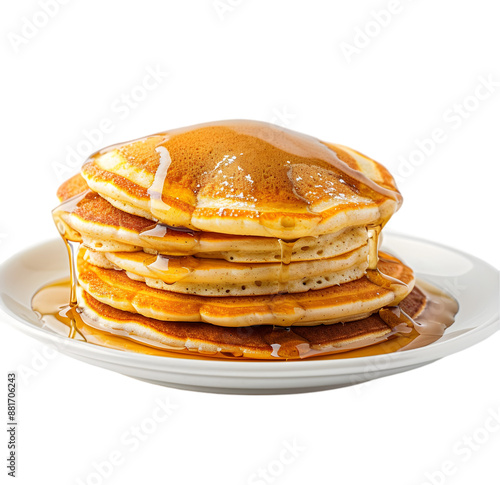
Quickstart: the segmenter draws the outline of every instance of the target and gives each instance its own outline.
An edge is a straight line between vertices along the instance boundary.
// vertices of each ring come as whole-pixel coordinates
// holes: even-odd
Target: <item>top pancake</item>
[[[401,197],[390,174],[382,165],[349,148],[322,142],[315,138],[262,122],[237,120],[211,123],[169,131],[131,142],[110,147],[95,154],[82,166],[82,174],[91,189],[125,212],[173,226],[227,234],[274,237],[288,239],[332,233],[354,226],[385,223],[400,205]]]

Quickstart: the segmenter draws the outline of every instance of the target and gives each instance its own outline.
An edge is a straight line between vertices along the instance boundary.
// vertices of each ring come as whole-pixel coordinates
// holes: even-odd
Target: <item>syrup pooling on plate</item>
[[[76,310],[76,305],[68,304],[68,300],[71,292],[71,282],[64,280],[43,287],[34,295],[31,303],[33,309],[37,314],[43,324],[43,328],[47,328],[55,333],[66,336],[72,339],[82,340],[86,340],[81,331],[82,325],[81,319],[79,314]]]
[[[312,348],[306,340],[295,333],[293,329],[273,327],[267,339],[275,356],[289,355],[292,359],[302,358],[328,360],[380,355],[423,347],[439,339],[453,322],[459,306],[455,300],[434,286],[419,280],[418,285],[427,298],[427,304],[423,313],[414,319],[414,326],[406,325],[402,322],[396,323],[392,333],[381,338],[372,338],[369,346],[356,349]],[[67,336],[93,344],[109,348],[145,354],[182,358],[229,360],[250,360],[239,355],[226,352],[210,353],[205,354],[182,348],[170,347],[118,331],[108,329],[104,330],[80,313],[68,315],[68,301],[70,290],[69,279],[45,285],[32,298],[32,308],[39,316],[42,326],[60,335]],[[252,331],[251,327],[239,327],[234,330],[245,334]]]
[[[413,326],[418,336],[407,345],[406,349],[408,350],[425,346],[437,340],[454,321],[454,318],[458,311],[458,304],[456,300],[438,288],[426,282],[422,281],[420,287],[427,297],[427,304],[421,318],[413,319]],[[409,319],[408,315],[404,315]]]

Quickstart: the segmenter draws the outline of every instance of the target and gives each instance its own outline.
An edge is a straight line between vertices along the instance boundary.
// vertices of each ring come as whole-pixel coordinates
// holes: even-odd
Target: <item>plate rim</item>
[[[376,363],[376,370],[397,369],[421,363],[428,363],[472,346],[492,335],[500,328],[500,310],[466,333],[449,340],[435,342],[427,346],[402,352],[350,358],[326,360],[260,361],[235,361],[187,359],[134,353],[92,345],[53,333],[46,329],[40,328],[4,306],[3,302],[0,298],[0,315],[6,317],[9,324],[35,339],[44,343],[50,342],[58,351],[75,356],[91,357],[95,360],[124,364],[128,367],[138,367],[150,370],[160,370],[182,374],[210,375],[214,377],[230,376],[265,372],[265,375],[254,376],[261,379],[266,377],[275,378],[291,374],[302,377],[312,374],[317,376],[354,374],[367,369]],[[414,241],[451,251],[485,267],[500,279],[500,271],[489,263],[475,256],[442,243],[432,241],[425,238],[389,231],[385,235],[383,245],[395,238]],[[4,272],[6,267],[14,263],[16,259],[21,258],[46,246],[51,246],[63,241],[59,238],[51,238],[30,245],[6,258],[0,265],[0,277]],[[418,358],[423,354],[427,356],[423,359]]]

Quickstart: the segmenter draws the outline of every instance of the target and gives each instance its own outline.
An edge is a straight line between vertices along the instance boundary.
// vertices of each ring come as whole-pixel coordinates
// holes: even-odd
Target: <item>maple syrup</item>
[[[254,207],[267,202],[253,184],[258,180],[265,185],[266,177],[262,178],[262,155],[271,150],[276,163],[288,167],[288,176],[292,191],[302,209],[305,201],[308,211],[315,213],[313,201],[302,197],[295,183],[302,178],[290,176],[292,169],[310,161],[313,166],[324,167],[337,173],[339,182],[363,197],[377,199],[381,211],[378,223],[385,223],[388,215],[385,201],[392,200],[390,212],[399,208],[402,202],[402,195],[386,182],[377,182],[352,166],[352,157],[340,146],[329,144],[311,136],[267,123],[247,120],[227,120],[177,128],[104,148],[91,155],[86,163],[99,165],[99,160],[115,150],[134,164],[142,149],[141,144],[147,145],[147,150],[155,149],[157,160],[151,183],[147,190],[147,211],[154,220],[176,219],[177,203],[173,207],[166,203],[168,187],[177,185],[178,177],[184,178],[179,172],[185,172],[186,178],[179,184],[196,198],[205,185],[207,174],[220,174],[215,179],[217,197],[245,203],[241,208],[249,204]],[[246,180],[250,183],[249,190],[237,191],[233,181],[238,179],[229,168],[229,174],[224,174],[221,167],[229,167],[233,165],[246,172]],[[227,208],[220,208],[222,216],[232,215],[234,206],[238,212],[239,204],[232,204]],[[179,159],[179,144],[188,149],[186,162]],[[315,185],[320,194],[329,193],[328,184]],[[282,217],[283,227],[294,226],[293,218]],[[257,213],[255,218],[268,229],[266,220]],[[183,225],[191,226],[190,215],[183,219]],[[350,162],[344,161],[345,157],[351,158]],[[207,138],[210,144],[207,150]]]
[[[372,340],[372,345],[356,349],[325,349],[318,351],[310,348],[307,341],[293,331],[293,327],[274,327],[268,338],[268,343],[273,349],[273,357],[279,357],[281,348],[294,347],[298,349],[300,358],[329,360],[379,355],[426,346],[442,337],[445,331],[453,322],[459,306],[454,299],[429,283],[418,280],[417,284],[427,298],[426,308],[420,316],[409,323],[406,318],[397,315],[397,309],[387,310],[395,313],[396,325],[392,319],[393,331],[390,336]],[[108,348],[145,354],[179,358],[233,360],[251,360],[225,352],[201,353],[183,348],[174,348],[116,331],[110,332],[94,327],[95,323],[88,319],[73,306],[68,304],[71,288],[70,281],[66,279],[45,285],[32,298],[32,307],[39,317],[41,326],[61,335]],[[241,331],[249,331],[249,327],[242,327]],[[320,353],[333,352],[325,355]]]
[[[281,357],[296,354],[301,358],[316,359],[337,359],[384,354],[424,346],[440,338],[448,326],[452,324],[458,307],[454,300],[430,284],[418,282],[427,299],[427,305],[423,313],[414,321],[397,305],[408,291],[407,284],[384,274],[378,269],[380,231],[387,221],[381,217],[375,224],[367,226],[369,250],[367,276],[371,282],[401,295],[393,302],[393,306],[381,309],[378,314],[391,329],[390,335],[373,339],[368,346],[361,348],[333,348],[313,349],[308,341],[296,333],[292,325],[301,319],[305,309],[288,294],[290,265],[295,242],[279,239],[281,251],[277,295],[272,298],[270,308],[276,322],[266,341],[273,348],[272,357]],[[64,213],[72,213],[88,192],[84,192],[66,201],[53,211],[54,219],[67,248],[70,261],[70,279],[46,285],[33,296],[32,306],[39,316],[42,325],[68,337],[111,348],[141,353],[181,358],[246,360],[241,356],[223,352],[208,353],[210,357],[182,348],[173,348],[120,332],[97,328],[94,321],[86,318],[77,306],[76,252],[82,237],[65,222]],[[360,192],[376,193],[382,198],[394,200],[398,209],[402,200],[398,191],[382,186],[341,160],[334,150],[316,138],[260,123],[236,120],[218,123],[242,134],[253,136],[259,143],[266,142],[287,153],[327,162],[336,170],[350,179],[349,185]],[[155,149],[159,156],[159,163],[151,185],[147,191],[149,198],[149,211],[153,217],[159,217],[172,208],[163,200],[163,191],[172,159],[165,145],[171,137],[215,124],[208,123],[158,134]],[[196,261],[196,257],[180,258],[156,254],[148,257],[144,263],[154,274],[163,275],[175,266],[176,272],[169,283],[173,283],[188,275]],[[152,221],[152,225],[141,232],[138,237],[145,240],[165,237],[169,230],[185,232],[188,239],[185,254],[192,254],[199,243],[199,232]],[[103,149],[89,158],[101,155],[126,143]],[[243,327],[240,332],[251,331]],[[201,187],[199,182],[194,193]]]
[[[381,225],[367,225],[368,243],[368,267],[366,271],[366,276],[370,281],[378,286],[389,289],[397,295],[392,305],[395,306],[408,294],[408,285],[396,278],[387,275],[381,272],[378,267],[379,257],[380,236],[382,227]]]

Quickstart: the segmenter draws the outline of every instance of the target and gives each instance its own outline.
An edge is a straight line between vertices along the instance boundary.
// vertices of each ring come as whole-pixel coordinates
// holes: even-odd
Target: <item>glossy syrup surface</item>
[[[178,199],[191,206],[198,197],[226,201],[222,213],[229,213],[233,210],[262,208],[266,211],[271,207],[277,211],[286,210],[321,212],[324,208],[317,207],[317,202],[335,201],[355,205],[363,198],[377,200],[378,205],[390,198],[395,202],[395,211],[401,204],[402,198],[387,174],[375,180],[367,176],[355,158],[362,155],[346,152],[343,147],[323,142],[317,138],[267,123],[245,120],[228,120],[175,129],[105,148],[89,157],[89,164],[95,164],[105,170],[109,169],[108,158],[117,155],[119,160],[134,177],[144,177],[149,181],[141,188],[146,188],[149,201],[148,211],[155,218],[168,223],[171,204],[180,209]],[[284,227],[293,226],[293,219],[281,221]],[[181,225],[176,219],[175,226]]]
[[[395,307],[408,292],[408,285],[400,280],[387,275],[381,272],[378,267],[379,257],[379,253],[382,225],[367,225],[368,243],[368,267],[366,273],[367,278],[373,283],[381,287],[389,289],[397,295],[399,294],[402,296],[397,297],[393,303]]]

